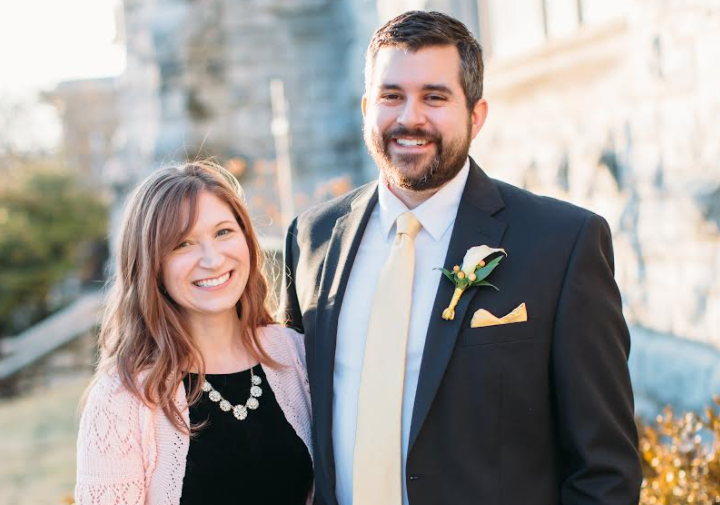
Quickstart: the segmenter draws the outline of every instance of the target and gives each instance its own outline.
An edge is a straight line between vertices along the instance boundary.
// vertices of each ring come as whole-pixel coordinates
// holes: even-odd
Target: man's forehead
[[[450,88],[460,87],[459,75],[460,65],[460,58],[457,48],[451,44],[441,46],[429,46],[414,50],[403,47],[383,47],[377,52],[373,67],[373,87],[378,88],[390,85],[399,87],[410,86],[444,85]]]

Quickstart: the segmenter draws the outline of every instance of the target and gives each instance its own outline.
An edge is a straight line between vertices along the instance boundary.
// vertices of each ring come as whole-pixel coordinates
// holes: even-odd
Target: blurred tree
[[[59,285],[71,276],[78,284],[97,273],[98,252],[103,250],[107,226],[107,214],[105,201],[77,175],[53,161],[25,158],[21,162],[0,172],[0,337],[15,333],[45,317],[66,300]]]

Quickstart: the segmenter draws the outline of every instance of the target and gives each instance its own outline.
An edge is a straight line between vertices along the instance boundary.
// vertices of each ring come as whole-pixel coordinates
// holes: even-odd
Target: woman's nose
[[[221,265],[223,261],[223,256],[215,244],[206,244],[202,246],[202,254],[200,260],[200,266],[207,269],[211,270],[215,269]]]

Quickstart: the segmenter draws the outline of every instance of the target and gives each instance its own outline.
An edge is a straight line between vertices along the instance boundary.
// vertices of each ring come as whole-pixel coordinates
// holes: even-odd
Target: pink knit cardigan
[[[150,408],[132,395],[123,387],[117,375],[105,374],[93,385],[81,418],[77,447],[77,476],[75,499],[78,505],[179,505],[189,446],[189,437],[176,430],[160,409]],[[312,458],[310,400],[302,335],[276,324],[259,329],[259,336],[268,355],[278,362],[289,366],[277,370],[264,366],[263,370],[281,408],[290,424],[306,445]],[[185,390],[181,382],[176,395],[176,403],[186,423],[189,421]],[[313,503],[311,492],[307,503]]]

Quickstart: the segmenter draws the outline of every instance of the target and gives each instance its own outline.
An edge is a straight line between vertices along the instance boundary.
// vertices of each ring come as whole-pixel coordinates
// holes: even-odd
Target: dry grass
[[[79,399],[90,379],[82,378],[47,389],[37,390],[21,398],[0,401],[0,491],[0,505],[61,505],[73,494],[75,475],[75,445],[79,418],[77,408]]]

